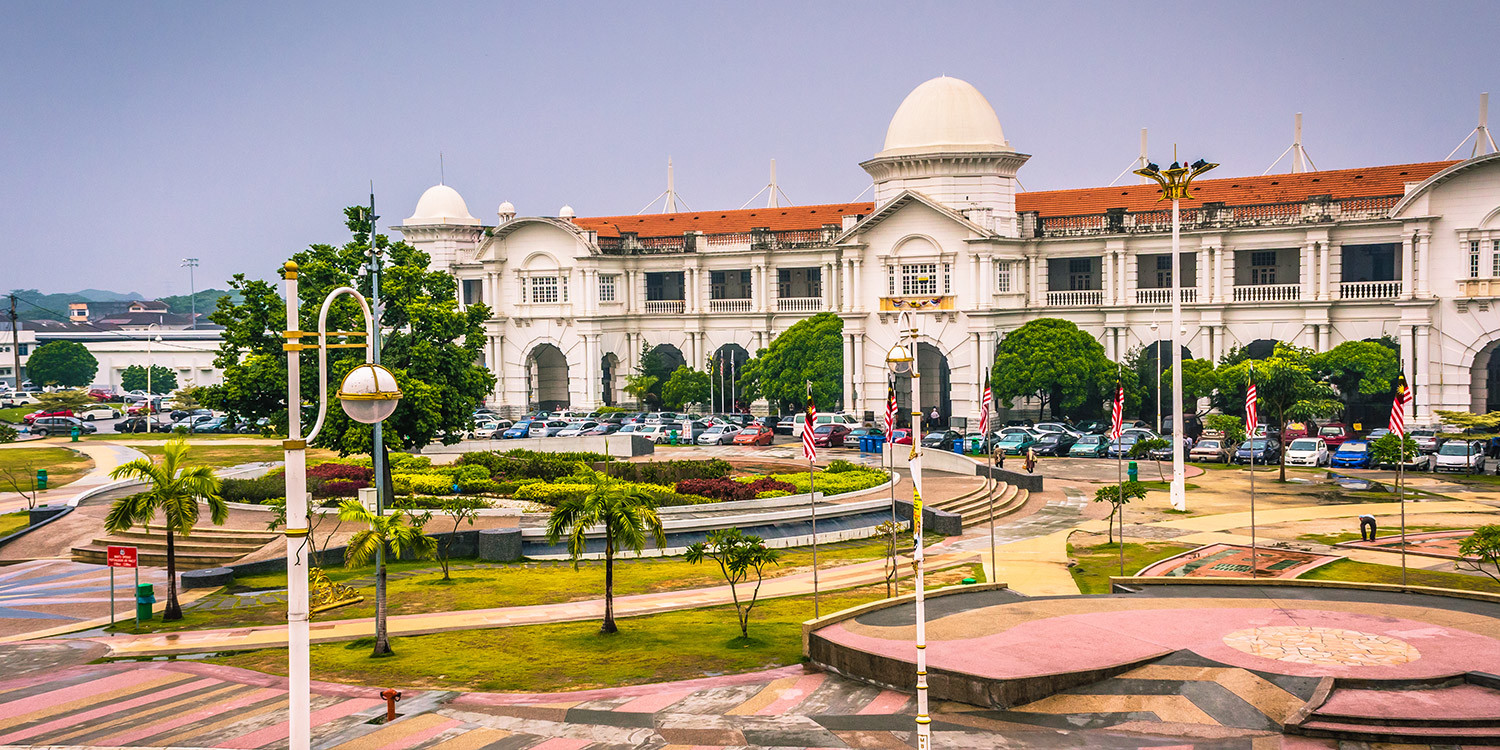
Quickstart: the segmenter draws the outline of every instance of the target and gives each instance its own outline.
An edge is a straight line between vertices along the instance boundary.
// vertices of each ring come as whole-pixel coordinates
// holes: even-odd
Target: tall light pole
[[[1172,201],[1171,277],[1172,329],[1172,435],[1173,475],[1170,488],[1170,500],[1174,509],[1185,510],[1185,475],[1182,436],[1183,432],[1183,393],[1181,347],[1182,318],[1181,312],[1180,235],[1180,200],[1191,197],[1189,190],[1192,180],[1219,165],[1201,159],[1189,165],[1174,161],[1168,169],[1162,171],[1155,163],[1148,163],[1145,168],[1133,171],[1138,175],[1151,179],[1161,186],[1164,198]]]
[[[180,267],[185,267],[189,269],[190,283],[190,306],[192,317],[190,328],[196,329],[196,305],[194,275],[194,269],[199,266],[199,258],[183,258]]]
[[[310,750],[310,658],[308,550],[309,520],[306,481],[306,443],[316,437],[325,423],[327,400],[327,315],[333,301],[342,294],[352,296],[359,304],[366,326],[365,332],[335,332],[347,336],[365,336],[367,344],[333,344],[336,348],[365,346],[367,363],[351,370],[345,377],[338,393],[344,412],[357,423],[377,424],[392,413],[402,397],[393,374],[374,362],[371,342],[377,325],[365,297],[352,287],[335,288],[324,300],[318,315],[317,344],[302,344],[301,340],[313,334],[301,330],[296,262],[288,262],[283,266],[287,328],[284,332],[288,379],[288,438],[283,443],[285,462],[286,521],[288,600],[288,654],[289,750]],[[318,417],[306,438],[301,433],[300,351],[317,349],[319,370]]]
[[[1159,436],[1161,432],[1161,385],[1160,381],[1161,365],[1160,338],[1158,332],[1158,325],[1154,319],[1150,326],[1153,336],[1153,343],[1155,371],[1155,430]]]
[[[156,415],[158,411],[155,401],[155,396],[152,386],[152,375],[154,367],[154,360],[152,344],[153,340],[158,342],[162,340],[159,334],[152,336],[151,329],[158,327],[158,323],[151,323],[146,326],[147,362],[146,374],[147,378],[146,398],[145,402],[149,421],[146,432],[151,432],[151,427],[157,423]]]
[[[898,341],[888,352],[886,359],[889,370],[898,376],[909,372],[911,377],[912,441],[909,457],[909,470],[913,484],[913,517],[912,524],[914,540],[913,564],[915,569],[916,663],[917,727],[918,750],[931,750],[932,742],[928,698],[925,622],[925,569],[923,543],[923,503],[921,497],[921,429],[920,376],[916,353],[918,332],[912,324],[909,313],[903,313],[899,321]]]

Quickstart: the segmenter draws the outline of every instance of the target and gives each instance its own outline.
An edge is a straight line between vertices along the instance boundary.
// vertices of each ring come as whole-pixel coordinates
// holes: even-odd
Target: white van
[[[843,424],[851,429],[860,426],[860,421],[851,415],[843,413],[819,413],[815,416],[814,427],[829,424]],[[806,422],[805,415],[795,415],[793,426],[793,436],[800,439]]]

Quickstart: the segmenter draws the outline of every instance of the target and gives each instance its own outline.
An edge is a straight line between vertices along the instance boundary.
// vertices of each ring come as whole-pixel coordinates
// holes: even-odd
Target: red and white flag
[[[981,435],[988,436],[990,429],[991,407],[993,399],[993,393],[988,372],[986,372],[984,384],[982,392],[982,401],[980,409],[979,426],[979,431]]]
[[[898,407],[894,379],[888,379],[888,393],[886,401],[886,406],[884,418],[884,426],[888,441],[893,439],[893,433],[896,427],[896,422]]]
[[[1257,389],[1253,377],[1253,368],[1250,372],[1245,404],[1245,424],[1248,437],[1254,437],[1258,426],[1258,398]]]
[[[812,461],[816,458],[817,452],[813,440],[813,435],[817,413],[815,404],[810,394],[806,406],[804,427],[802,433],[802,439],[803,455],[806,460]]]
[[[1404,424],[1406,405],[1412,402],[1413,395],[1402,373],[1399,377],[1392,405],[1388,426],[1389,431],[1399,438],[1404,437]]]
[[[1123,427],[1123,412],[1124,390],[1122,382],[1117,381],[1117,392],[1112,406],[1111,419],[1111,426],[1109,436],[1112,441],[1117,441],[1121,438]]]

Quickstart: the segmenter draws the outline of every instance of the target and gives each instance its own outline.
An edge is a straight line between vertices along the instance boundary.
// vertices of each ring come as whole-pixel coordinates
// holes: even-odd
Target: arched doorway
[[[1500,356],[1495,356],[1500,350],[1500,339],[1486,345],[1476,354],[1471,369],[1471,412],[1477,414],[1487,413],[1491,411],[1500,411]]]
[[[1147,386],[1141,402],[1140,417],[1148,422],[1153,429],[1160,430],[1162,425],[1171,421],[1170,398],[1171,400],[1170,383],[1164,382],[1163,375],[1169,372],[1172,364],[1171,355],[1172,340],[1160,340],[1144,346],[1137,362],[1139,380]],[[1184,361],[1194,359],[1189,347],[1181,346],[1181,356]],[[1184,414],[1190,415],[1194,410],[1190,407]]]
[[[923,430],[939,426],[945,427],[951,423],[952,410],[951,393],[951,372],[947,358],[938,347],[921,341],[917,346],[917,365],[921,380],[921,407],[924,420]],[[911,377],[905,376],[896,378],[898,413],[898,423],[909,427],[911,409]],[[939,416],[938,425],[931,424],[929,420],[934,407],[938,408]]]
[[[1272,339],[1258,339],[1246,345],[1244,349],[1247,358],[1257,360],[1270,358],[1274,353],[1275,347],[1280,341]]]
[[[602,356],[600,366],[601,380],[600,385],[601,401],[604,406],[617,406],[616,389],[617,385],[616,381],[619,368],[619,358],[612,352]]]
[[[736,381],[750,357],[748,351],[738,344],[730,343],[719,347],[710,358],[710,410],[716,413],[724,413],[736,410],[742,401]]]
[[[569,374],[568,362],[562,351],[552,344],[540,344],[532,349],[527,359],[527,369],[528,403],[531,408],[544,411],[554,411],[565,409],[570,405]]]

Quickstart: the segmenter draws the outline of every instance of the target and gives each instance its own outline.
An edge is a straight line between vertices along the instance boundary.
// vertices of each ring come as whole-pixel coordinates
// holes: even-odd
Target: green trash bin
[[[70,428],[70,442],[78,442],[79,440],[80,431],[79,426],[75,425]]]
[[[1133,482],[1138,481],[1138,467],[1136,461],[1131,461],[1128,463],[1127,472],[1128,480]]]
[[[136,585],[136,617],[138,621],[148,621],[152,619],[153,606],[156,602],[153,584],[145,583]]]
[[[48,475],[46,469],[36,469],[36,490],[47,490]]]

